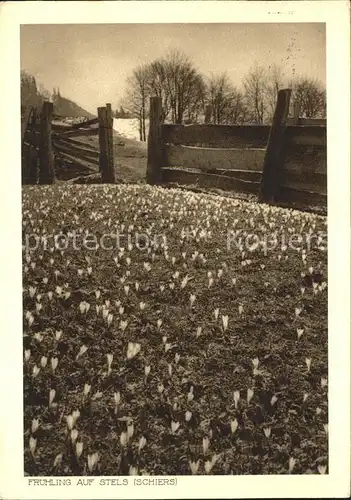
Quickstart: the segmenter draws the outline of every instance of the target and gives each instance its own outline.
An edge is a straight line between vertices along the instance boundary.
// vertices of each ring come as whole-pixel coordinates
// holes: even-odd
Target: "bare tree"
[[[169,113],[171,108],[170,103],[170,94],[167,90],[167,84],[166,65],[164,59],[159,59],[150,63],[148,70],[148,90],[150,96],[156,96],[162,99],[162,119],[165,120]]]
[[[42,96],[43,100],[48,101],[52,100],[51,99],[51,95],[49,91],[45,88],[43,84],[39,84],[39,87],[38,91],[41,96]]]
[[[246,111],[242,93],[232,84],[232,83],[225,72],[220,75],[211,75],[208,84],[207,94],[208,96],[208,101],[212,108],[213,112],[213,124],[236,123],[242,123],[245,119]]]
[[[266,105],[267,103],[266,112],[266,121],[271,122],[273,117],[277,101],[278,91],[284,87],[284,76],[283,71],[281,67],[275,64],[269,66],[267,71],[266,90]]]
[[[311,118],[326,117],[326,92],[321,83],[314,79],[311,79],[304,77],[292,83],[293,94],[292,99],[293,102],[298,102],[300,110],[300,116],[302,117]]]
[[[140,141],[146,141],[146,119],[148,114],[149,80],[149,67],[146,65],[141,65],[134,69],[132,75],[127,78],[127,90],[124,105],[129,112],[139,120]]]
[[[182,123],[186,115],[188,119],[197,116],[200,106],[203,110],[205,91],[205,86],[202,75],[197,71],[188,57],[180,51],[172,50],[165,57],[157,60],[150,64],[149,69],[149,88],[150,94],[155,95],[162,98],[163,116],[164,119],[168,118],[174,123]]]
[[[187,118],[187,123],[196,123],[198,120],[198,115],[203,112],[205,104],[206,90],[206,86],[203,77],[198,73],[193,80],[191,85],[187,88],[187,92],[185,94],[185,98],[186,106],[185,111]]]
[[[25,71],[21,70],[21,76],[20,74],[21,82],[21,108],[23,109],[30,106],[37,107],[41,105],[43,99],[38,90],[36,81],[35,77],[31,75]]]
[[[265,120],[267,109],[267,73],[264,67],[255,65],[244,79],[245,99],[250,121],[257,124],[263,124]]]

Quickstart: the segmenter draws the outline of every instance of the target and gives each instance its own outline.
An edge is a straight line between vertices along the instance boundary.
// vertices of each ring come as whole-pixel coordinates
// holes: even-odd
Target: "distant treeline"
[[[240,87],[235,86],[226,73],[205,76],[199,72],[191,60],[184,53],[174,50],[150,63],[141,65],[135,68],[127,80],[126,93],[122,100],[124,112],[139,119],[140,124],[141,138],[145,140],[145,122],[149,113],[149,98],[156,95],[162,99],[162,107],[163,119],[172,123],[195,122],[202,118],[207,104],[212,106],[212,124],[241,124],[245,123],[262,124],[270,123],[274,112],[278,90],[285,87],[292,88],[291,107],[298,101],[301,117],[314,118],[324,118],[326,114],[326,93],[321,83],[314,79],[302,76],[287,79],[282,68],[276,65],[261,66],[255,63],[248,73],[242,76],[242,83]]]

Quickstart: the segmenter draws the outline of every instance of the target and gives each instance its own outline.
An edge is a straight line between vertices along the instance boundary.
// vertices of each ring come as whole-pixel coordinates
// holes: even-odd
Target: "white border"
[[[1,317],[0,404],[0,497],[6,499],[143,498],[274,498],[286,496],[300,498],[347,497],[349,492],[350,462],[350,369],[349,305],[350,301],[350,102],[350,32],[349,5],[347,1],[235,2],[192,2],[8,2],[0,4],[0,65],[2,72],[0,83],[0,135],[1,175],[0,188],[2,236],[0,259],[3,284],[1,288]],[[328,167],[329,279],[329,335],[330,461],[329,474],[324,476],[250,476],[179,477],[176,487],[98,487],[98,477],[93,487],[28,487],[28,479],[23,477],[22,412],[22,322],[20,142],[19,24],[104,23],[163,23],[167,22],[280,22],[327,22],[327,95],[328,117]]]

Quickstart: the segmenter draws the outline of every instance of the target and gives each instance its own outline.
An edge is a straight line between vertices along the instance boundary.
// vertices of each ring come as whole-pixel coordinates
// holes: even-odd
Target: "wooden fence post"
[[[282,89],[278,91],[277,101],[267,145],[264,161],[259,197],[259,201],[269,203],[274,203],[280,186],[280,181],[283,167],[281,155],[281,151],[283,146],[284,132],[289,110],[290,99],[291,95],[291,89]]]
[[[35,171],[35,181],[31,182],[30,170],[31,154],[31,147],[32,147],[30,142],[25,145],[25,140],[26,136],[28,137],[29,133],[28,129],[30,128],[33,122],[33,117],[35,112],[33,107],[29,107],[24,110],[24,114],[21,118],[21,147],[22,169],[22,184],[34,184],[37,180],[37,176]]]
[[[39,184],[52,184],[55,180],[54,161],[52,145],[51,127],[51,123],[53,108],[53,103],[46,100],[43,104],[40,119],[40,133],[39,156]]]
[[[148,142],[147,165],[147,171],[146,175],[147,183],[152,184],[160,183],[162,178],[163,154],[162,127],[162,99],[158,97],[150,97],[150,112]]]
[[[115,183],[115,172],[114,163],[113,140],[113,120],[111,103],[107,103],[106,106],[107,113],[108,135],[107,133],[108,139],[108,166],[109,178],[111,183]]]
[[[113,140],[111,120],[111,116],[108,115],[107,107],[98,107],[99,131],[99,146],[100,150],[99,165],[101,175],[101,179],[103,183],[114,183],[115,181],[114,167],[113,156]]]
[[[209,124],[211,122],[212,112],[212,107],[211,105],[207,105],[205,108],[205,124]]]
[[[298,125],[300,120],[300,105],[298,101],[294,101],[293,110],[293,121],[295,125]]]

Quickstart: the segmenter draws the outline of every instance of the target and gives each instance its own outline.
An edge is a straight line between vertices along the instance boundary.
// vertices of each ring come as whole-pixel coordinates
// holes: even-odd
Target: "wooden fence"
[[[152,184],[163,184],[196,185],[201,188],[216,188],[258,195],[262,202],[294,202],[312,205],[326,205],[327,195],[326,142],[326,120],[315,120],[296,117],[291,119],[287,117],[291,90],[285,89],[278,92],[278,101],[272,126],[264,125],[213,125],[206,123],[202,125],[182,125],[164,124],[161,120],[161,100],[155,96],[150,100],[150,125],[148,145],[147,181]]]
[[[22,118],[22,184],[52,184],[55,180],[55,171],[60,173],[60,169],[64,166],[79,168],[86,171],[92,168],[100,171],[102,183],[115,183],[115,176],[113,150],[113,135],[112,126],[113,122],[110,104],[98,108],[98,117],[93,119],[71,125],[64,123],[64,118],[53,114],[53,104],[49,102],[44,102],[41,112],[33,108],[29,109]],[[93,136],[98,136],[99,142],[99,151],[83,139]]]

